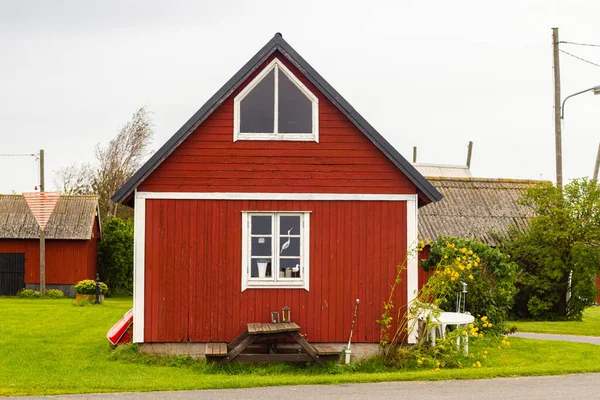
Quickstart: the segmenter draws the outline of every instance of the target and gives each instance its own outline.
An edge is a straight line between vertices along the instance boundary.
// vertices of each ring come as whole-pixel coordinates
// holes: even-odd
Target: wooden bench
[[[313,344],[312,346],[320,356],[338,356],[341,354],[341,350],[337,350],[332,347],[327,345],[323,345]]]
[[[207,358],[210,357],[221,357],[226,356],[228,352],[227,347],[227,343],[207,343],[206,346],[205,351],[205,355]]]
[[[221,343],[208,343],[206,349],[207,358],[217,359],[223,365],[232,362],[299,362],[314,361],[324,366],[324,360],[316,350],[299,333],[300,327],[291,321],[287,323],[248,323],[247,328],[241,335],[229,344]],[[276,344],[279,339],[287,339],[299,346],[293,353],[286,352]],[[322,348],[323,352],[339,355],[339,352],[334,352],[330,349]],[[251,351],[251,346],[257,346],[261,348]]]

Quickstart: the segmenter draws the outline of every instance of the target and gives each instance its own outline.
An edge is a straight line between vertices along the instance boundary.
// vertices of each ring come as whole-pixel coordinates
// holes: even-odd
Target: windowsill
[[[249,289],[304,289],[308,291],[308,287],[306,287],[306,283],[303,279],[298,281],[288,281],[290,282],[282,281],[275,282],[263,281],[247,281],[245,287],[242,288],[242,291]]]
[[[236,136],[234,141],[241,140],[250,140],[273,141],[311,141],[318,142],[317,135],[313,134],[278,134],[242,133],[238,133]]]

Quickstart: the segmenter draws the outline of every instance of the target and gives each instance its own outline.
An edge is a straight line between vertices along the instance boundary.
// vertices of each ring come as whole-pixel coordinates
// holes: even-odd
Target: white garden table
[[[445,330],[448,325],[456,325],[460,329],[461,327],[474,322],[474,317],[469,314],[453,312],[442,312],[436,317],[430,310],[426,310],[418,317],[425,322],[429,317],[429,321],[441,326],[441,335],[443,339],[445,336]],[[468,356],[468,333],[465,335],[460,334],[457,338],[457,349],[462,346],[464,354]],[[437,325],[428,329],[428,333],[432,347],[436,345],[436,335]]]

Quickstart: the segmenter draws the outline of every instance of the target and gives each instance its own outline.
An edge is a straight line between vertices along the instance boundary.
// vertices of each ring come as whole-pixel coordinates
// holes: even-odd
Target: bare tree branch
[[[69,195],[84,195],[94,193],[91,185],[92,169],[89,164],[74,164],[63,168],[62,168],[55,172],[54,177],[54,183],[55,189]]]

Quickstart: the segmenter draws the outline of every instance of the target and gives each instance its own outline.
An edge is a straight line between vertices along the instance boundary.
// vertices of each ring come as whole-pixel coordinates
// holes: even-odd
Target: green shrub
[[[564,186],[562,191],[548,182],[531,187],[519,201],[532,209],[537,215],[531,219],[528,229],[521,231],[512,228],[508,239],[502,243],[502,249],[519,265],[520,273],[518,282],[519,290],[513,311],[515,317],[548,320],[566,319],[581,320],[585,308],[593,305],[598,293],[595,287],[594,280],[595,275],[600,273],[600,187],[595,180],[576,179]]]
[[[517,278],[517,265],[510,261],[509,256],[496,249],[475,239],[471,240],[451,237],[445,237],[432,244],[429,259],[421,261],[421,266],[428,271],[437,269],[437,273],[429,279],[438,280],[442,289],[436,292],[436,297],[439,301],[438,307],[447,311],[456,311],[456,297],[461,287],[461,282],[467,283],[466,310],[475,316],[487,316],[486,320],[492,323],[493,331],[503,332],[504,324],[513,305],[517,289],[515,285]]]
[[[103,236],[102,240],[99,244],[98,254],[99,272],[101,279],[105,280],[112,295],[131,295],[133,291],[133,222],[130,220],[125,221],[118,218],[112,218],[103,225]]]
[[[65,297],[63,291],[58,289],[50,289],[45,291],[45,297],[52,299],[60,299]]]
[[[24,298],[40,298],[40,293],[41,292],[30,289],[22,289],[18,294],[19,297]]]
[[[95,294],[96,290],[96,282],[93,280],[84,280],[77,282],[74,286],[76,293],[83,294]],[[100,282],[101,294],[106,294],[108,290],[107,284]]]

